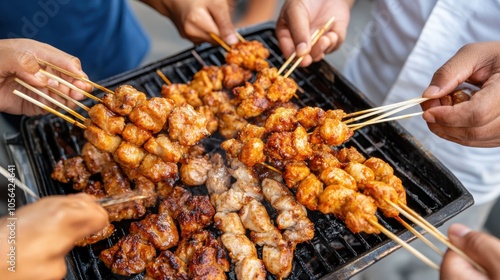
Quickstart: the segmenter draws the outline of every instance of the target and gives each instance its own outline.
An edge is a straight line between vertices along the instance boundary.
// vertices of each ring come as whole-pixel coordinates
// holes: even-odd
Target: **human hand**
[[[443,138],[466,146],[487,147],[495,147],[500,146],[500,110],[498,110],[500,103],[500,42],[488,42],[465,45],[454,56],[435,72],[429,87],[424,91],[423,97],[434,98],[422,104],[422,108],[425,112],[423,116],[430,130],[437,135]],[[475,93],[469,101],[451,106],[442,106],[438,98],[442,97],[448,94],[465,81],[479,86],[480,90]]]
[[[451,250],[447,251],[443,259],[440,272],[440,279],[452,279],[457,280],[464,279],[500,279],[500,266],[498,266],[498,260],[500,260],[500,240],[492,236],[485,233],[473,231],[463,225],[455,224],[449,227],[448,233],[451,243],[463,251],[468,256],[475,261],[487,271],[487,276],[477,270],[466,260]]]
[[[305,67],[313,62],[323,59],[324,55],[333,51],[339,47],[345,39],[350,18],[350,8],[353,2],[352,0],[286,0],[279,15],[276,27],[276,34],[280,44],[280,47],[285,57],[289,57],[295,50],[298,57],[305,56],[300,66]],[[336,16],[333,24],[316,43],[315,45],[311,47],[311,36],[314,31],[322,28],[332,16]]]
[[[216,34],[225,42],[230,45],[237,43],[238,41],[232,21],[228,0],[164,0],[160,1],[156,0],[142,0],[165,16],[170,18],[177,28],[180,35],[196,44],[206,42],[217,43],[210,37],[210,33]]]
[[[56,80],[49,79],[37,71],[43,68],[38,63],[36,58],[42,59],[65,69],[83,77],[87,77],[85,73],[82,71],[79,59],[68,54],[49,45],[28,39],[4,39],[0,41],[0,94],[2,98],[0,105],[0,111],[15,114],[37,115],[36,114],[46,113],[44,110],[17,96],[11,93],[16,89],[52,107],[55,107],[51,103],[28,90],[13,80],[17,77],[31,85],[37,87],[47,94],[48,90],[41,88],[47,85],[54,87],[76,99],[82,99],[84,95],[59,84]],[[57,75],[78,87],[86,91],[92,91],[92,86],[88,84],[50,69],[44,69],[47,71]],[[66,105],[74,107],[74,104],[71,104],[64,99],[50,93],[50,96]]]
[[[101,230],[108,224],[108,214],[95,200],[91,195],[81,194],[62,196],[53,196],[42,199],[34,203],[20,208],[16,211],[15,232],[15,243],[8,244],[10,232],[9,225],[10,221],[5,218],[0,220],[0,254],[5,257],[10,251],[10,246],[15,246],[15,273],[8,270],[10,264],[5,261],[0,262],[0,279],[63,279],[66,273],[65,257],[74,246],[75,242],[79,241],[85,237]]]

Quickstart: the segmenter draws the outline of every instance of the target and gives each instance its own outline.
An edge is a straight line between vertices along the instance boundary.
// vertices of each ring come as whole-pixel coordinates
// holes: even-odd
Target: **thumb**
[[[41,87],[47,85],[48,78],[44,75],[37,71],[41,69],[34,54],[30,52],[21,50],[15,50],[12,56],[7,59],[4,63],[8,63],[11,73],[29,84],[37,87]]]
[[[221,39],[229,45],[233,45],[238,43],[238,39],[235,33],[235,29],[234,27],[229,9],[227,5],[220,5],[222,6],[217,6],[210,9],[210,13],[213,19],[219,30]]]
[[[497,279],[500,275],[500,269],[498,266],[498,261],[500,258],[500,240],[492,236],[482,232],[472,231],[464,225],[456,224],[449,227],[449,237],[451,242],[468,256],[475,261],[486,270],[492,279]]]

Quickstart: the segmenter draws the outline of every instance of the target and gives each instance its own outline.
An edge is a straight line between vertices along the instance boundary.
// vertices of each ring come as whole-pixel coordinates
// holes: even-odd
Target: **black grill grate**
[[[410,135],[396,124],[378,124],[358,130],[352,139],[344,145],[354,146],[366,156],[377,156],[388,162],[394,169],[397,176],[401,178],[407,190],[408,205],[435,225],[440,225],[472,204],[472,197],[449,171],[412,139]],[[341,221],[330,215],[324,215],[318,212],[309,212],[309,217],[315,224],[315,238],[308,243],[298,245],[296,250],[293,271],[289,279],[346,279],[363,269],[399,246],[382,235],[352,234]],[[50,174],[57,160],[78,155],[85,140],[82,131],[53,116],[25,118],[22,128],[22,135],[33,169],[35,179],[42,195],[64,194],[73,192],[70,186],[60,184],[50,179]],[[221,65],[225,63],[225,53],[223,49],[205,44],[177,55],[100,82],[100,84],[112,89],[123,84],[129,84],[145,92],[151,96],[159,96],[163,82],[155,71],[159,68],[173,83],[187,83],[203,65]],[[340,108],[349,113],[370,107],[369,102],[331,66],[323,61],[304,69],[296,69],[292,75],[301,88],[300,99],[294,101],[303,106],[317,106],[325,109]],[[114,274],[97,258],[100,251],[111,246],[127,233],[130,221],[117,223],[116,232],[109,238],[93,245],[82,248],[75,248],[68,257],[69,271],[67,279],[143,279],[142,273],[131,277],[120,277]],[[271,65],[279,68],[284,62],[275,37],[273,27],[271,23],[240,31],[249,40],[262,41],[271,52],[269,60]],[[380,223],[407,241],[413,239],[412,235],[393,219],[386,219],[379,214]],[[210,141],[212,148],[217,150],[217,141]],[[273,209],[269,209],[271,216],[276,215]],[[228,278],[235,279],[233,271]],[[276,279],[269,274],[268,279]]]

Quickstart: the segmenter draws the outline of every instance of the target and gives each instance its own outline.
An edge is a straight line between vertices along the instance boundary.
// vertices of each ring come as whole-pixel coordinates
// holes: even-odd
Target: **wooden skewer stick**
[[[246,39],[238,32],[236,32],[236,35],[240,42],[246,42]]]
[[[486,273],[484,269],[476,262],[469,257],[461,250],[450,242],[448,238],[432,225],[426,221],[422,222],[421,220],[425,220],[422,217],[413,211],[412,211],[416,216],[412,215],[399,206],[404,205],[401,203],[396,204],[389,200],[384,200],[389,204],[414,223],[421,227],[429,233],[435,237],[453,251],[468,261],[479,271],[483,273]]]
[[[79,76],[76,74],[62,68],[53,64],[38,58],[37,57],[38,62],[56,70],[62,73],[72,77],[79,80],[86,82],[99,89],[105,92],[113,94],[114,93],[113,91],[102,86],[92,81],[87,78]]]
[[[227,51],[230,51],[231,48],[220,38],[214,33],[212,32],[210,32],[210,36],[218,43]]]
[[[442,256],[444,256],[444,253],[436,246],[429,240],[424,236],[421,234],[405,221],[401,218],[401,217],[397,216],[394,218],[399,222],[407,229],[411,232],[423,242],[427,245],[433,250],[437,253]]]
[[[18,83],[37,94],[38,95],[44,98],[50,102],[65,110],[70,113],[70,114],[83,121],[87,120],[86,119],[85,117],[58,101],[54,99],[38,89],[30,85],[16,77],[16,78],[13,79]]]
[[[418,100],[409,100],[404,102],[383,106],[385,107],[378,110],[374,110],[363,115],[351,118],[342,122],[346,124],[364,119],[369,117],[372,116],[386,112],[390,112],[385,115],[382,116],[384,117],[390,115],[419,104],[422,103]],[[347,117],[345,116],[344,115],[343,119]],[[374,119],[371,120],[375,120],[375,117]]]
[[[355,112],[351,113],[345,115],[344,118],[347,118],[357,116],[366,113],[374,112],[375,111],[379,113],[382,112],[386,111],[393,108],[408,104],[408,103],[412,103],[416,102],[418,104],[423,102],[429,100],[429,98],[413,98],[408,100],[391,104],[372,108]]]
[[[14,90],[13,93],[22,98],[30,102],[59,117],[74,125],[75,125],[83,129],[86,129],[87,127],[81,123],[77,121],[72,119],[67,116],[48,106],[29,96],[17,90]]]
[[[295,58],[297,54],[296,54],[295,50],[292,54],[285,62],[280,68],[277,73],[277,75],[281,75],[281,74]],[[311,40],[312,40],[316,37],[319,32],[319,29],[318,29],[314,31],[314,32],[311,36]]]
[[[15,177],[14,178],[11,176],[11,172],[9,172],[2,166],[0,166],[0,172],[3,176],[9,180],[10,180],[13,178],[15,181],[15,185],[21,189],[36,200],[38,200],[40,197],[32,190],[22,182]]]
[[[89,98],[93,99],[99,102],[101,102],[101,99],[77,87],[65,80],[57,76],[42,69],[40,69],[39,72],[55,80],[76,91],[81,93],[85,96]]]
[[[334,16],[329,19],[329,20],[322,28],[318,33],[316,37],[314,37],[311,43],[311,45],[314,45],[321,37],[326,30],[332,25],[334,20],[335,20],[335,17]],[[304,58],[304,56],[300,57],[297,60],[287,72],[284,76],[285,78],[289,76],[302,61]]]
[[[430,267],[438,271],[439,271],[439,266],[429,259],[424,255],[408,244],[402,240],[397,236],[390,231],[385,228],[377,222],[376,221],[368,220],[370,224],[377,228],[378,229],[384,234],[393,240],[406,249],[415,256]]]
[[[163,72],[158,69],[157,68],[156,72],[162,79],[165,83],[165,84],[170,85],[172,85],[172,83],[163,73]]]
[[[408,214],[414,217],[419,220],[419,221],[438,234],[439,234],[442,239],[449,241],[448,237],[442,233],[436,228],[412,209],[406,205],[402,203],[397,203],[399,204],[395,206],[398,206]]]
[[[271,170],[276,172],[280,174],[282,174],[282,172],[273,166],[264,162],[260,163],[258,164],[260,164]]]
[[[107,197],[99,199],[95,201],[100,204],[102,207],[106,207],[131,201],[136,200],[138,200],[148,198],[148,196],[142,195],[135,195],[131,196],[126,196],[120,197],[122,196],[114,197]]]
[[[369,121],[371,120],[361,123],[357,124],[353,124],[347,125],[347,127],[354,131],[368,125],[374,124],[391,121],[409,118],[413,117],[414,116],[421,115],[425,112],[418,112],[414,113],[398,116],[387,118],[382,119],[373,121]]]
[[[74,103],[75,104],[86,111],[89,111],[87,110],[91,109],[82,103],[74,99],[58,90],[50,86],[46,86],[46,88],[55,93],[59,96]]]

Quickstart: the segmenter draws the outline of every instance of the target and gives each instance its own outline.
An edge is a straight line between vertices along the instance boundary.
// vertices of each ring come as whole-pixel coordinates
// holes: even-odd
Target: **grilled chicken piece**
[[[99,257],[104,263],[113,273],[126,276],[139,273],[145,270],[147,264],[156,256],[156,252],[155,248],[142,239],[137,235],[127,235],[119,240],[115,245],[108,249],[101,251]]]
[[[130,226],[130,234],[136,234],[144,240],[148,242],[152,245],[157,249],[163,251],[173,247],[177,245],[179,241],[179,234],[176,226],[171,216],[167,214],[151,214],[142,220],[138,222],[133,222]]]
[[[168,117],[168,127],[169,135],[171,139],[177,141],[182,145],[189,146],[197,144],[200,140],[210,135],[209,134],[207,128],[207,120],[204,115],[200,114],[194,110],[192,106],[186,104],[174,108]]]
[[[352,189],[346,188],[339,185],[331,185],[326,187],[319,197],[318,210],[325,214],[333,214],[341,219],[345,219],[345,213],[344,209],[348,198],[355,195],[356,191]]]
[[[266,129],[263,127],[258,126],[251,124],[246,124],[241,130],[238,135],[238,140],[245,142],[249,140],[254,138],[263,139],[266,135]]]
[[[336,152],[336,156],[340,162],[344,163],[353,162],[364,163],[366,159],[355,147],[351,147],[347,148],[343,148]]]
[[[222,193],[215,193],[210,196],[210,200],[217,212],[235,212],[240,210],[243,206],[250,198],[246,196],[242,191],[231,189],[227,191]]]
[[[113,154],[113,158],[116,162],[125,167],[133,169],[139,166],[147,154],[146,150],[133,144],[129,143],[123,140],[120,145]]]
[[[141,103],[141,104],[134,108],[132,112],[128,116],[131,121],[136,125],[147,130],[151,131],[152,133],[156,133],[160,132],[163,128],[166,122],[169,115],[174,107],[174,102],[169,99],[161,97],[154,97],[152,98]]]
[[[187,265],[170,251],[166,250],[168,251],[163,251],[151,262],[147,265],[144,280],[189,280],[187,269]]]
[[[88,141],[98,149],[103,152],[113,153],[117,149],[120,144],[122,140],[120,136],[116,135],[110,135],[100,128],[93,124],[87,124],[87,129],[85,129],[84,134],[85,139]]]
[[[295,108],[277,108],[267,119],[264,126],[267,132],[274,132],[293,131],[297,128],[298,122],[296,117],[297,111]]]
[[[152,154],[148,154],[143,160],[139,168],[139,172],[149,179],[153,182],[156,183],[162,180],[169,179],[176,179],[178,172],[178,168],[176,163],[169,162],[165,162],[158,157]]]
[[[324,110],[318,107],[313,107],[308,106],[301,108],[296,115],[296,118],[299,123],[307,130],[311,128],[316,127],[323,124],[326,118],[326,114]]]
[[[390,201],[396,204],[398,203],[398,194],[395,189],[391,186],[383,182],[379,181],[366,181],[364,184],[365,188],[363,194],[372,197],[375,201],[377,206],[382,212],[386,217],[395,217],[399,215],[399,211],[390,205],[388,203],[386,200]]]
[[[123,85],[115,89],[115,92],[111,94],[109,93],[103,97],[102,102],[112,111],[120,115],[125,116],[131,113],[132,110],[147,99],[146,95],[133,87],[129,85]]]
[[[290,188],[296,188],[298,184],[306,178],[311,173],[309,168],[305,162],[301,161],[291,160],[285,164],[285,168],[283,173],[283,177],[287,186]]]
[[[356,162],[349,162],[344,169],[344,171],[345,171],[354,178],[357,184],[357,188],[362,191],[364,188],[364,182],[367,181],[371,181],[375,179],[375,176],[373,170],[372,170],[364,164]]]
[[[264,246],[262,252],[262,258],[265,264],[266,268],[271,274],[276,275],[280,279],[288,277],[290,275],[293,265],[294,247],[287,244],[283,244],[279,246]]]
[[[216,228],[225,233],[239,234],[243,235],[246,234],[246,230],[242,223],[242,222],[238,214],[234,212],[217,212],[214,217],[214,223]]]
[[[315,175],[311,173],[303,180],[299,184],[296,191],[296,197],[299,202],[307,208],[311,210],[318,210],[319,195],[323,192],[323,184]]]
[[[166,134],[160,134],[156,137],[152,137],[144,144],[144,148],[150,153],[157,156],[166,162],[170,162],[175,163],[179,162],[183,157],[183,156],[187,151],[187,147],[186,147],[175,141],[171,141]]]
[[[206,128],[209,134],[211,135],[217,132],[219,125],[219,121],[214,112],[213,113],[209,106],[201,106],[196,109],[197,113],[198,113],[202,115],[206,118],[207,122]]]
[[[194,158],[188,158],[181,164],[180,171],[180,177],[183,183],[188,186],[196,186],[205,184],[208,178],[208,173],[212,166],[207,157],[196,157]]]
[[[236,180],[231,187],[232,190],[239,191],[243,193],[245,197],[250,197],[260,201],[263,199],[262,192],[260,185],[258,176],[253,169],[245,165],[240,161],[236,159],[231,159],[231,168],[230,173]]]
[[[265,152],[271,159],[280,161],[293,159],[298,160],[305,160],[309,158],[313,155],[313,152],[311,144],[309,141],[308,133],[302,126],[298,126],[293,132],[276,132],[271,134],[268,139],[266,145]]]
[[[51,174],[51,178],[58,181],[63,183],[67,183],[72,182],[74,190],[83,190],[86,186],[91,174],[86,168],[85,164],[82,157],[76,157],[65,160],[58,161]]]
[[[315,144],[319,144],[324,143],[324,144],[337,146],[343,144],[355,133],[350,129],[339,119],[326,118],[323,124],[315,128],[311,136],[311,143]]]
[[[263,204],[253,198],[249,203],[245,204],[240,211],[239,214],[241,221],[246,229],[257,232],[265,232],[269,231],[273,229],[269,215],[266,209]]]
[[[249,70],[259,71],[266,68],[269,68],[269,64],[266,60],[269,56],[269,51],[261,42],[254,40],[251,41],[239,42],[232,46],[226,56],[226,62],[229,64],[235,64]]]
[[[223,280],[227,279],[224,269],[218,264],[218,260],[217,256],[218,252],[217,249],[206,246],[204,246],[197,250],[196,250],[192,257],[191,261],[189,265],[189,274],[193,280],[203,280],[207,279],[214,280]]]
[[[291,98],[295,96],[298,86],[296,82],[291,78],[286,78],[283,76],[277,76],[271,85],[267,89],[266,96],[270,101],[275,102],[288,102]]]
[[[212,156],[210,160],[213,167],[208,171],[208,178],[206,182],[206,186],[209,194],[218,194],[226,191],[229,189],[231,181],[231,176],[224,162],[224,160],[220,154],[217,153]]]
[[[112,235],[115,229],[114,225],[110,223],[104,228],[98,232],[90,235],[86,237],[82,240],[75,243],[75,246],[81,246],[81,247],[92,244],[96,243],[109,237]]]
[[[223,86],[228,89],[231,89],[237,86],[242,84],[246,81],[250,79],[252,76],[252,72],[247,69],[245,69],[235,64],[226,64],[220,67],[224,77],[223,80]]]
[[[354,233],[364,232],[368,234],[379,233],[381,232],[369,222],[370,220],[374,222],[379,222],[375,215],[377,208],[374,199],[365,195],[356,192],[354,196],[350,196],[347,200],[344,211],[345,211],[345,223],[348,228]]]
[[[186,237],[197,231],[202,229],[206,227],[212,223],[215,211],[210,202],[208,196],[194,196],[188,200],[184,208],[175,219],[178,221],[181,232],[181,237]]]
[[[238,133],[248,122],[236,112],[236,108],[232,104],[228,103],[221,103],[219,109],[218,115],[219,121],[219,132],[224,139],[229,139],[237,137]]]
[[[209,108],[214,114],[218,114],[220,108],[223,104],[227,104],[229,103],[231,98],[230,97],[225,91],[219,91],[212,91],[208,92],[203,96],[202,100],[204,105],[209,107]]]
[[[136,192],[141,195],[147,196],[148,198],[141,200],[144,202],[144,206],[147,207],[152,207],[156,205],[157,197],[156,188],[155,184],[145,177],[143,176],[138,176],[138,177],[134,179],[135,187]]]
[[[342,169],[335,167],[329,167],[321,172],[319,178],[326,186],[333,185],[339,185],[343,187],[351,189],[356,191],[358,189],[357,187],[356,180],[348,173]]]
[[[372,157],[363,162],[363,164],[373,170],[375,176],[375,180],[379,181],[383,178],[387,176],[391,176],[394,175],[394,171],[392,167],[387,163],[381,159],[376,157]]]
[[[88,171],[92,174],[96,174],[102,172],[102,167],[106,165],[107,163],[111,161],[111,155],[108,153],[99,151],[98,149],[89,142],[86,142],[82,148],[81,155],[84,161]]]
[[[394,175],[389,175],[391,176],[386,176],[381,178],[382,182],[386,183],[395,189],[398,195],[398,202],[401,203],[406,204],[406,191],[403,186],[401,179]]]
[[[215,261],[212,257],[212,262],[213,266],[224,271],[229,271],[230,265],[227,259],[226,253],[217,239],[209,232],[205,230],[194,233],[190,236],[186,238],[182,239],[177,248],[175,254],[178,257],[184,262],[190,266],[192,261],[196,254],[201,255],[203,248],[210,248],[215,249],[216,254]],[[200,265],[199,263],[196,265]]]
[[[151,132],[143,128],[139,127],[132,123],[127,123],[122,133],[123,140],[124,140],[137,146],[140,147],[147,141],[152,137],[152,136]]]
[[[272,106],[272,102],[266,97],[266,91],[260,85],[256,84],[253,85],[247,82],[244,86],[237,87],[233,89],[233,93],[239,103],[236,109],[238,115],[246,119],[258,116],[259,115]]]
[[[238,156],[238,159],[247,166],[252,167],[258,164],[265,162],[266,158],[264,154],[265,145],[263,141],[259,138],[251,138],[244,142],[240,152]]]
[[[169,85],[162,85],[161,95],[166,98],[173,99],[175,106],[179,106],[183,104],[188,104],[196,108],[197,108],[203,105],[203,103],[199,97],[198,92],[187,84],[182,84],[177,83]]]
[[[183,210],[185,206],[192,197],[191,192],[181,187],[174,187],[168,194],[161,202],[159,206],[159,214],[167,214],[171,215],[175,220],[177,217]]]
[[[340,161],[336,158],[335,153],[330,147],[324,144],[312,144],[313,154],[310,160],[308,161],[308,165],[311,171],[317,173],[331,167],[341,167],[342,165]]]
[[[223,88],[222,83],[223,78],[223,74],[220,68],[216,66],[212,65],[210,66],[204,66],[199,72],[195,73],[190,83],[191,88],[192,88],[198,92],[199,96],[203,98],[207,93],[214,91],[218,91]]]
[[[96,125],[102,129],[107,133],[111,135],[117,134],[121,134],[125,126],[125,118],[116,114],[110,110],[103,104],[99,103],[94,105],[88,110],[88,114],[91,121]]]

